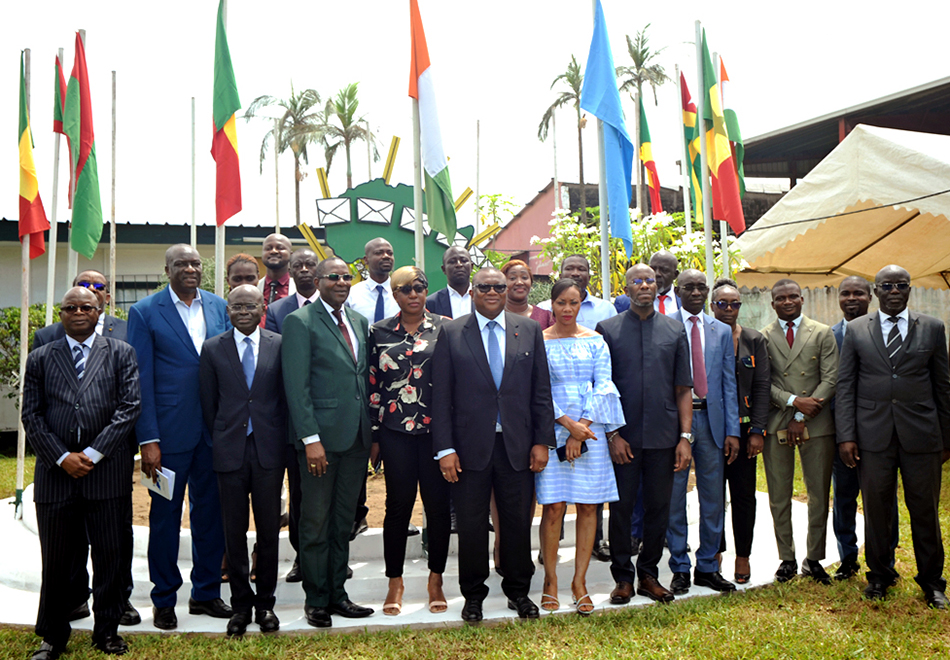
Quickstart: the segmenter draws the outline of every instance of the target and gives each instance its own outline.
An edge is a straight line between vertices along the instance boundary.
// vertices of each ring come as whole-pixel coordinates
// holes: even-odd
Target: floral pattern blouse
[[[375,430],[382,426],[408,434],[427,434],[431,421],[432,386],[431,361],[439,328],[445,319],[439,315],[426,311],[417,331],[413,335],[407,332],[401,323],[401,312],[390,318],[382,320],[371,327],[369,345],[370,416]]]

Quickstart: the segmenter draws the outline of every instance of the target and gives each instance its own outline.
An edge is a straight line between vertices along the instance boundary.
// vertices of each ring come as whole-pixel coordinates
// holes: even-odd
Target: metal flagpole
[[[30,264],[30,234],[25,234],[22,239],[21,252],[21,289],[19,367],[19,411],[23,411],[23,393],[29,336],[29,286]],[[22,518],[22,496],[24,481],[25,443],[25,430],[20,416],[18,424],[16,479],[15,518]],[[30,49],[24,49],[24,72],[26,96],[25,101],[28,118],[30,106]]]
[[[195,128],[196,124],[195,115],[195,97],[191,97],[191,160],[191,184],[192,188],[191,203],[191,215],[190,242],[193,249],[197,249],[196,212],[195,202],[196,190],[196,169],[195,146]]]
[[[611,291],[610,283],[611,279],[609,247],[609,230],[608,217],[609,211],[607,203],[606,161],[603,123],[598,117],[597,125],[599,169],[598,200],[600,215],[601,249],[601,292],[603,300],[610,301]],[[592,12],[596,17],[596,0],[592,0]]]
[[[730,270],[730,262],[728,250],[728,225],[726,221],[720,219],[719,223],[722,266],[722,277],[731,277]],[[718,79],[720,69],[719,64],[719,58],[718,53],[713,53],[712,58],[714,71]],[[721,80],[719,83],[720,99],[722,104],[722,93]]]
[[[280,233],[279,208],[279,173],[278,162],[279,150],[280,128],[280,119],[275,117],[274,124],[274,152],[275,174],[275,233]],[[295,177],[298,175],[295,169]]]
[[[420,269],[424,269],[424,247],[423,216],[422,162],[421,151],[421,134],[419,104],[417,98],[412,98],[413,140],[414,170],[414,190],[413,194],[414,222],[415,265]]]
[[[69,247],[67,251],[67,282],[70,283],[74,280],[78,273],[78,253],[73,249],[71,240],[73,231],[72,224],[72,212],[70,215],[69,240]],[[71,203],[74,202],[75,195],[76,175],[75,169],[76,163],[70,157],[70,197]],[[85,29],[78,30],[84,49],[86,45],[86,33]],[[73,145],[76,150],[77,158],[79,153],[80,145]]]
[[[59,168],[60,140],[61,134],[54,131],[53,189],[51,199],[52,203],[51,214],[51,226],[47,250],[48,267],[47,272],[47,289],[45,317],[44,325],[49,326],[52,322],[52,316],[55,293],[55,280],[58,230],[57,217]],[[58,48],[58,57],[61,64],[63,60],[63,48]],[[57,73],[56,86],[59,82]]]
[[[476,120],[476,180],[475,203],[475,235],[478,235],[482,229],[480,225],[481,221],[480,210],[480,120]]]
[[[110,315],[115,316],[116,256],[116,172],[116,71],[112,71],[112,161],[111,184],[111,210],[110,233],[110,283],[112,294],[110,298]]]
[[[637,191],[637,206],[641,219],[647,215],[645,202],[643,192],[643,170],[640,149],[641,140],[640,135],[641,130],[640,121],[640,108],[641,102],[639,90],[636,90],[632,96],[634,96],[635,104],[634,116],[635,120],[635,153],[634,164],[636,169]]]
[[[223,223],[216,227],[215,238],[215,256],[214,260],[215,266],[215,276],[214,291],[216,295],[224,297],[225,253],[225,224]],[[223,0],[223,6],[222,17],[225,30],[227,26],[227,0]]]
[[[712,289],[714,269],[714,258],[712,244],[712,221],[710,203],[709,173],[707,155],[706,130],[704,116],[706,82],[704,81],[703,50],[703,38],[701,22],[695,21],[697,53],[698,89],[696,101],[697,113],[697,125],[700,129],[700,144],[703,212],[706,254],[706,269],[707,285]]]
[[[368,177],[367,181],[372,181],[372,170],[371,141],[372,140],[370,126],[368,119],[365,120],[366,128],[367,159],[368,169]]]
[[[684,138],[685,160],[681,162],[686,163],[681,169],[681,173],[683,177],[683,203],[684,209],[685,231],[686,235],[690,235],[692,231],[690,192],[690,180],[691,164],[688,146]],[[683,126],[682,91],[679,66],[675,64],[675,76],[677,88],[677,94],[680,101],[678,117],[678,125],[682,132]]]

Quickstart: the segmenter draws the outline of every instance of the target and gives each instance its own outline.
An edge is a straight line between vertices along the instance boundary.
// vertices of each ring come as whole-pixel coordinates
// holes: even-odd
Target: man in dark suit
[[[99,300],[100,314],[96,330],[98,335],[126,341],[127,332],[127,321],[105,314],[105,309],[111,297],[108,279],[101,273],[90,268],[78,274],[72,283],[73,287],[79,286],[91,290]],[[34,349],[66,336],[61,321],[35,331],[32,348]]]
[[[320,301],[297,310],[284,319],[282,339],[282,360],[285,389],[300,469],[302,500],[299,532],[300,560],[306,597],[305,614],[309,624],[316,627],[332,626],[331,613],[351,618],[368,617],[374,610],[353,604],[345,590],[349,537],[372,443],[372,431],[368,416],[368,326],[365,318],[344,305],[350,290],[352,276],[344,260],[334,257],[321,262],[316,269]]]
[[[861,317],[850,323],[843,345],[836,400],[837,442],[842,461],[849,467],[858,469],[864,505],[868,587],[863,592],[870,599],[883,599],[898,576],[893,567],[892,531],[897,473],[899,469],[909,515],[918,574],[915,579],[922,589],[927,604],[937,609],[947,609],[946,584],[943,578],[944,556],[939,517],[941,466],[950,456],[950,374],[945,327],[942,321],[907,309],[911,280],[907,270],[892,264],[877,272],[874,292],[880,303],[880,313]]]
[[[507,280],[499,270],[487,266],[476,273],[473,284],[474,313],[441,325],[433,358],[433,382],[438,384],[433,394],[433,445],[444,477],[451,484],[458,523],[459,545],[459,584],[465,602],[462,612],[463,621],[474,622],[482,620],[482,603],[488,592],[488,518],[491,495],[493,488],[499,514],[501,564],[505,567],[502,587],[510,607],[522,618],[538,618],[538,608],[528,597],[533,569],[530,544],[534,474],[545,469],[550,448],[555,447],[554,417],[549,374],[541,329],[535,321],[505,312]]]
[[[656,279],[653,268],[639,263],[626,271],[626,292],[631,301],[630,310],[598,324],[596,331],[603,335],[611,351],[612,378],[620,393],[627,426],[607,435],[620,498],[610,506],[609,529],[611,569],[616,585],[610,596],[612,604],[625,604],[632,598],[634,577],[639,573],[637,593],[660,602],[671,602],[675,596],[658,582],[658,567],[669,522],[674,473],[688,469],[692,456],[691,449],[692,405],[689,348],[684,326],[678,321],[655,311]],[[643,543],[635,569],[632,562],[631,517],[642,484],[644,507]]]
[[[278,560],[280,520],[280,499],[287,442],[286,410],[280,354],[281,336],[258,327],[265,307],[263,295],[255,286],[243,285],[231,291],[228,297],[228,314],[234,328],[205,342],[200,359],[201,402],[206,424],[212,431],[213,468],[217,474],[230,577],[232,616],[227,627],[228,636],[243,635],[251,618],[252,606],[256,611],[255,620],[263,632],[275,632],[280,626],[274,611]],[[257,567],[256,596],[250,585],[247,550],[247,536],[249,516],[248,496],[252,498],[256,531]]]
[[[33,656],[34,660],[52,660],[64,652],[71,632],[69,624],[71,580],[78,556],[84,554],[88,536],[93,551],[94,645],[106,654],[124,654],[128,647],[117,632],[125,600],[124,526],[130,514],[133,461],[128,439],[140,411],[140,394],[135,352],[126,343],[100,337],[94,332],[99,316],[99,301],[92,291],[76,286],[66,293],[59,312],[66,336],[31,352],[26,363],[22,417],[27,436],[37,455],[34,482],[34,494],[42,557],[42,581],[36,633],[45,639]]]
[[[178,627],[175,609],[177,591],[184,581],[177,565],[184,490],[188,486],[193,568],[191,573],[192,591],[189,600],[189,613],[229,619],[232,611],[220,598],[220,572],[224,543],[217,483],[212,467],[211,437],[202,417],[199,392],[199,354],[204,341],[225,331],[229,325],[224,299],[200,289],[202,267],[200,254],[188,244],[176,244],[166,250],[165,271],[169,280],[168,287],[137,302],[129,312],[128,340],[136,350],[141,378],[142,412],[136,426],[136,435],[140,444],[142,473],[153,478],[159,468],[169,468],[176,474],[175,489],[171,501],[152,492],[149,520],[150,529],[148,555],[150,578],[152,582],[153,625],[166,630]]]
[[[438,291],[427,299],[426,306],[428,311],[449,318],[457,318],[465,314],[471,313],[471,282],[472,263],[468,251],[460,247],[453,246],[446,250],[443,256],[441,269],[447,278],[447,287]]]

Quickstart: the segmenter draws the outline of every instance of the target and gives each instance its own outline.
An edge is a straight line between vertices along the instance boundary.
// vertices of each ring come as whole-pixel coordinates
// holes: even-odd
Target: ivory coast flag
[[[639,148],[640,158],[647,173],[647,181],[649,189],[651,213],[655,214],[662,213],[662,204],[660,196],[660,185],[655,163],[652,154],[651,138],[641,97],[638,96],[638,100],[640,116],[640,143]]]
[[[715,70],[710,57],[704,29],[703,34],[703,72],[705,100],[704,109],[704,119],[706,126],[707,158],[712,181],[713,220],[725,220],[737,235],[746,229],[739,191],[737,173],[732,154],[722,108],[720,92]]]
[[[736,113],[727,102],[726,82],[730,82],[723,60],[720,55],[720,88],[723,106],[724,117],[734,160],[737,168],[740,197],[744,197],[745,192],[744,173],[744,146]]]
[[[682,111],[685,142],[688,157],[690,178],[690,193],[695,220],[699,223],[703,224],[703,205],[702,180],[700,150],[700,134],[697,128],[697,110],[689,92],[684,74],[680,73]]]
[[[19,188],[19,237],[22,242],[24,236],[30,235],[30,259],[36,258],[45,252],[44,231],[51,228],[39,195],[37,175],[33,157],[33,146],[26,95],[24,56],[21,51],[21,76],[19,96],[19,129],[18,133],[20,181]]]
[[[411,58],[409,96],[417,100],[419,109],[422,163],[424,171],[426,212],[430,228],[445,235],[450,243],[454,240],[456,229],[456,218],[448,166],[443,147],[437,110],[432,73],[423,26],[417,0],[410,0]],[[422,209],[416,209],[415,213],[420,213]]]
[[[101,237],[103,225],[92,115],[90,90],[83,42],[78,31],[75,40],[75,61],[68,84],[63,113],[63,129],[70,144],[70,158],[74,184],[72,207],[70,242],[71,248],[88,259],[92,259]]]
[[[214,134],[211,153],[216,163],[216,222],[219,227],[242,209],[240,172],[236,131],[236,111],[241,107],[229,51],[224,21],[224,0],[219,1],[215,49],[213,103],[213,112]]]

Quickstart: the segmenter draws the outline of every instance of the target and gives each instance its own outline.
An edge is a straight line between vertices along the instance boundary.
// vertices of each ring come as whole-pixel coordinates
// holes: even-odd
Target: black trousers
[[[297,455],[297,448],[292,444],[288,444],[285,457],[289,491],[289,541],[297,554],[297,558],[299,562],[299,528],[301,501],[301,488],[300,484],[301,478]]]
[[[613,464],[620,500],[611,503],[608,527],[612,575],[615,581],[633,582],[637,572],[658,578],[658,564],[663,552],[663,543],[668,527],[674,472],[675,448],[665,449],[644,449],[634,450],[634,459],[626,465]],[[636,571],[632,562],[631,519],[641,481],[644,513],[643,547],[637,558]]]
[[[386,507],[383,529],[384,554],[387,578],[402,577],[404,567],[407,541],[406,531],[410,521],[418,486],[425,511],[428,536],[428,567],[431,572],[442,574],[446,565],[450,536],[450,487],[441,474],[438,461],[434,460],[431,433],[409,434],[381,426],[378,433],[381,455],[385,465]]]
[[[247,437],[243,464],[238,470],[217,474],[231,591],[231,605],[234,611],[249,613],[254,606],[259,610],[274,610],[277,579],[280,519],[280,496],[284,467],[265,469],[260,465],[253,433]],[[247,539],[249,520],[249,495],[252,501],[256,531],[257,561],[256,595],[250,584]]]
[[[943,578],[944,556],[939,517],[939,502],[941,482],[941,452],[925,453],[911,453],[904,451],[895,434],[886,450],[879,452],[861,450],[858,467],[864,505],[866,557],[868,567],[867,580],[892,585],[898,576],[893,567],[894,561],[892,538],[895,511],[894,500],[897,484],[897,473],[900,469],[906,505],[910,516],[912,538],[918,573],[915,579],[923,589],[945,590],[946,583]]]
[[[499,516],[497,531],[500,535],[500,552],[505,575],[502,581],[502,591],[511,599],[527,596],[534,571],[530,545],[532,516],[532,499],[534,492],[534,474],[529,470],[515,471],[509,461],[502,434],[497,433],[492,454],[488,467],[479,471],[466,468],[463,462],[458,482],[451,486],[457,516],[459,543],[459,577],[460,591],[466,599],[483,600],[489,592],[485,582],[489,575],[488,524],[491,494],[494,489]]]
[[[55,646],[65,646],[72,631],[67,616],[76,605],[74,601],[75,587],[71,581],[78,561],[85,556],[88,538],[93,564],[93,610],[95,617],[93,633],[98,637],[115,634],[124,608],[127,568],[125,564],[123,547],[126,521],[131,517],[131,495],[103,500],[89,500],[77,495],[64,502],[36,504],[37,519],[42,561],[42,581],[36,627],[36,634]]]
[[[739,456],[731,465],[727,463],[724,470],[725,479],[724,486],[728,483],[731,498],[730,503],[733,533],[736,547],[735,554],[739,557],[750,557],[753,541],[753,532],[756,515],[756,479],[757,457],[748,458],[748,424],[741,424]],[[726,550],[725,534],[723,534],[720,549],[721,553]]]

